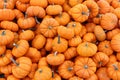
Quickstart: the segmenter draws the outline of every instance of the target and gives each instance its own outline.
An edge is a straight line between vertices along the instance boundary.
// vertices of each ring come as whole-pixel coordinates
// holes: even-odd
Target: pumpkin
[[[6,48],[6,46],[0,46],[0,54],[1,56],[4,52],[5,54]]]
[[[52,72],[50,68],[46,66],[42,66],[40,67],[39,67],[35,73],[34,78],[32,79],[37,80],[50,80],[52,77]]]
[[[40,57],[38,64],[38,68],[40,68],[42,66],[48,66],[47,58],[46,57],[42,57],[41,59]]]
[[[7,78],[7,80],[21,80],[18,78],[14,77],[14,75],[9,75]]]
[[[12,66],[13,65],[9,64],[5,66],[1,66],[0,68],[0,72],[8,75],[12,73]]]
[[[16,8],[21,11],[24,12],[26,12],[26,10],[29,6],[29,4],[27,2],[26,4],[21,2],[18,0],[17,0],[16,4]]]
[[[74,37],[68,40],[68,45],[74,47],[79,45],[82,41],[81,37],[78,35],[79,36],[74,36]]]
[[[17,21],[18,26],[22,29],[26,29],[34,27],[36,24],[36,22],[34,18],[32,17],[25,17],[23,18],[19,18]],[[26,16],[27,16],[27,15],[26,14]]]
[[[107,13],[103,15],[102,16],[100,22],[101,27],[104,29],[108,30],[112,30],[114,27],[115,29],[115,27],[117,24],[118,20],[116,15],[112,13]]]
[[[66,12],[60,12],[55,18],[59,23],[60,25],[64,25],[68,24],[69,20],[70,22],[70,17],[68,13]]]
[[[111,44],[112,49],[117,52],[120,52],[120,50],[119,45],[120,47],[119,41],[120,37],[120,33],[116,34],[116,35],[112,37]]]
[[[88,19],[89,15],[89,11],[86,5],[81,4],[77,4],[79,5],[76,5],[69,10],[68,12],[72,17],[75,21],[82,22],[86,21]]]
[[[120,78],[120,73],[119,69],[120,67],[120,63],[118,62],[116,62],[108,66],[107,71],[107,73],[109,77],[110,78],[114,80],[119,80]]]
[[[12,67],[12,74],[17,78],[23,78],[28,75],[31,70],[32,63],[30,59],[27,57],[19,57],[21,58],[17,58],[16,62],[13,58],[10,58],[13,63],[14,63]]]
[[[25,55],[29,48],[29,44],[28,41],[24,40],[19,40],[18,42],[13,44],[14,46],[12,50],[12,55],[16,57],[20,57],[24,55]]]
[[[36,70],[37,70],[37,64],[35,63],[33,63],[32,66],[30,73],[29,72],[28,77],[33,78]]]
[[[93,56],[97,51],[97,46],[95,44],[88,42],[84,42],[82,43],[77,46],[77,51],[80,56],[88,56],[86,57],[90,56]]]
[[[62,6],[58,5],[48,5],[46,9],[46,13],[49,15],[56,15],[63,11]]]
[[[47,38],[45,46],[45,50],[47,51],[51,51],[52,49],[52,43],[53,39],[51,38]]]
[[[29,41],[33,39],[35,35],[33,31],[31,30],[22,30],[22,31],[19,35],[19,39],[25,40]]]
[[[71,7],[68,2],[68,0],[65,0],[65,3],[61,6],[63,6],[63,11],[68,12],[71,8]]]
[[[92,58],[84,57],[79,57],[81,56],[77,57],[75,60],[75,64],[74,69],[76,75],[81,78],[88,78],[93,75],[96,71],[96,65],[94,61],[93,62]]]
[[[86,42],[94,42],[92,43],[96,42],[96,35],[95,37],[94,33],[86,33],[83,37],[83,41]]]
[[[40,49],[45,45],[46,41],[46,39],[43,35],[39,34],[37,35],[36,35],[34,39],[32,41],[32,47],[37,48],[35,49]]]
[[[4,29],[14,31],[18,31],[19,29],[18,25],[15,23],[11,21],[1,21],[1,23],[0,27]]]
[[[71,7],[72,7],[83,2],[83,0],[69,0],[68,2]]]
[[[115,8],[117,9],[114,9],[113,13],[119,18],[120,18],[119,12],[120,14],[120,8]]]
[[[46,14],[44,8],[37,6],[29,6],[26,11],[26,14],[31,17],[35,16],[39,18],[43,18]]]
[[[96,64],[98,66],[96,67],[101,67],[106,65],[109,61],[109,58],[105,53],[101,52],[97,52],[92,58]]]
[[[73,62],[68,60],[69,61],[63,61],[65,62],[61,64],[58,68],[58,72],[60,76],[64,79],[68,79],[73,76],[74,76],[74,71],[73,66],[74,68],[74,63]]]
[[[23,80],[30,80],[32,79],[27,76],[22,79]]]
[[[43,57],[47,55],[47,50],[46,52],[45,48],[43,48],[39,51],[41,52],[41,56]]]
[[[41,57],[40,50],[39,52],[36,48],[30,47],[26,53],[25,56],[30,58],[32,62],[38,62]]]
[[[108,13],[110,10],[110,4],[105,0],[101,0],[97,1],[97,3],[99,7],[99,13],[102,14]]]
[[[0,30],[0,45],[6,45],[13,41],[14,39],[14,33],[12,31],[8,30]]]
[[[46,0],[30,0],[30,5],[33,6],[39,6],[45,8],[48,6],[48,1]]]
[[[78,55],[77,51],[75,47],[71,47],[67,49],[64,53],[65,59],[72,59],[74,57]]]
[[[116,28],[112,30],[107,32],[106,35],[108,40],[111,40],[113,36],[119,33],[120,31],[120,29],[118,28]]]
[[[48,64],[55,66],[62,64],[64,62],[65,58],[64,54],[59,53],[56,51],[57,52],[52,52],[52,53],[47,55],[46,57]]]
[[[66,39],[72,39],[70,38],[74,37],[74,29],[63,26],[59,26],[57,30],[58,34],[62,37]]]
[[[14,9],[15,17],[17,19],[24,17],[24,15],[20,10],[16,9]]]
[[[102,52],[108,55],[108,56],[112,54],[113,52],[112,47],[111,49],[110,41],[105,40],[105,41],[100,42],[98,46],[98,51]]]
[[[106,67],[102,67],[98,69],[96,73],[97,76],[99,80],[111,80],[108,75],[107,70],[107,68]]]
[[[53,18],[45,18],[47,19],[43,19],[43,20],[39,26],[38,25],[38,29],[39,29],[41,34],[42,34],[46,37],[53,37],[57,35],[57,28],[59,25],[59,23],[57,22],[58,21]]]
[[[89,17],[92,18],[96,16],[97,16],[97,15],[99,12],[99,8],[96,2],[91,0],[86,0],[88,1],[84,1],[83,4],[87,6],[89,10],[90,13]],[[91,6],[91,4],[92,4],[92,5]]]
[[[117,53],[116,56],[117,60],[120,61],[120,53]]]
[[[85,80],[81,78],[76,76],[72,76],[74,77],[69,78],[69,80]]]
[[[97,25],[96,27],[95,25],[94,33],[98,41],[104,41],[106,39],[106,35],[105,32],[101,26]]]
[[[23,3],[29,3],[30,0],[17,0]]]
[[[49,80],[62,80],[60,76],[61,75],[59,75],[53,71],[52,72],[52,78]]]
[[[87,80],[98,80],[98,78],[96,74],[91,75],[89,78],[84,79]]]
[[[88,23],[85,25],[85,29],[86,28],[88,33],[90,33],[94,32],[94,29],[96,25],[95,23]]]
[[[68,43],[66,39],[60,37],[60,35],[57,36],[59,37],[55,37],[52,42],[52,47],[53,51],[62,52],[66,51],[68,47]]]
[[[87,28],[86,30],[85,26],[83,26],[79,35],[82,37],[87,33]]]
[[[107,67],[108,66],[114,63],[115,62],[117,62],[117,57],[113,54],[109,56],[109,62],[107,63]]]
[[[111,5],[113,8],[117,8],[120,7],[120,5],[119,0],[112,0]]]
[[[48,0],[49,4],[54,4],[63,5],[65,2],[65,0],[58,0],[60,1],[56,0]]]
[[[103,14],[98,14],[96,17],[92,18],[93,22],[93,23],[98,24],[100,24],[100,21]]]
[[[14,4],[14,0],[0,0],[1,4],[0,2],[0,9],[3,9],[4,7],[5,4],[6,6],[6,8],[9,9],[13,9],[15,5]]]
[[[69,22],[67,26],[68,28],[72,28],[74,30],[74,34],[77,35],[79,35],[81,31],[82,27],[82,25],[78,22],[72,21],[70,22]]]

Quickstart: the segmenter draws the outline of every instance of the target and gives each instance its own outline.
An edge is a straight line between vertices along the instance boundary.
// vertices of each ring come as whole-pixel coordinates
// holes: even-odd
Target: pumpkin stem
[[[58,52],[56,51],[55,50],[54,56],[56,56]]]
[[[97,63],[100,65],[101,67],[103,63],[101,61]]]
[[[80,14],[89,16],[89,13],[83,12]]]
[[[42,73],[42,69],[40,69],[39,72]]]
[[[59,15],[59,17],[62,17],[62,12],[60,12]]]
[[[60,44],[60,35],[58,33],[58,44]]]
[[[4,2],[3,9],[6,9],[7,8],[7,4],[5,3]]]
[[[115,70],[119,70],[118,66],[115,64],[113,64],[113,66]]]
[[[22,30],[23,33],[25,30]]]
[[[17,49],[18,45],[15,43],[13,43],[13,47],[14,45]]]
[[[54,71],[52,71],[52,78],[54,78]]]
[[[68,67],[68,71],[72,71],[73,69],[73,67]]]
[[[84,65],[84,68],[87,69],[88,69],[88,65]]]
[[[4,0],[4,3],[7,3],[7,0]]]
[[[108,45],[105,45],[105,48],[108,48]]]
[[[25,18],[29,17],[28,16],[26,12],[25,13]]]
[[[52,29],[52,26],[48,26],[48,29]]]
[[[38,23],[36,24],[40,24],[40,23],[37,17],[35,15],[35,21]]]
[[[1,54],[1,57],[4,57],[5,55],[6,54]]]
[[[19,66],[19,63],[18,63],[12,58],[9,59],[17,66]]]
[[[2,35],[1,33],[2,36],[6,35],[5,31],[2,31]]]
[[[86,42],[85,46],[88,47],[88,43]]]
[[[72,27],[76,27],[76,26],[75,22],[73,25],[72,23]]]

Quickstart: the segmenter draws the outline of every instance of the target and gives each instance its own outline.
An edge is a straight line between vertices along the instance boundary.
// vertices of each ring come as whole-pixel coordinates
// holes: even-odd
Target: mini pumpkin
[[[82,43],[77,46],[77,51],[80,56],[88,56],[86,57],[90,56],[93,56],[97,51],[97,46],[95,44],[88,42],[84,42]]]
[[[46,58],[47,58],[47,62],[51,65],[56,66],[62,64],[64,62],[65,58],[64,54],[58,53],[57,51],[55,52],[50,53],[52,54],[48,54]]]
[[[42,66],[48,66],[47,58],[46,57],[42,57],[41,59],[40,57],[38,64],[38,68],[40,68]]]
[[[73,62],[68,60],[69,61],[66,61],[59,66],[58,68],[58,72],[60,76],[64,79],[68,79],[73,76],[74,76],[74,71],[73,66],[74,68],[74,63]]]
[[[52,72],[50,68],[46,66],[42,66],[40,67],[39,67],[35,73],[34,78],[32,79],[37,80],[50,80],[52,77]]]
[[[19,80],[21,79],[17,78],[13,75],[9,75],[7,78],[7,80]]]
[[[82,37],[87,33],[87,30],[85,26],[83,26],[79,35]]]
[[[29,3],[30,0],[17,0],[23,3]]]
[[[63,11],[68,12],[71,8],[71,7],[68,2],[68,0],[65,0],[65,3],[61,6],[63,6]]]
[[[120,53],[117,53],[116,56],[117,60],[120,61]]]
[[[20,10],[16,9],[14,9],[15,17],[17,19],[24,17],[24,15]]]
[[[107,63],[107,67],[108,66],[116,62],[117,62],[117,57],[113,54],[109,56],[109,62]]]
[[[69,78],[69,80],[84,80],[81,78],[76,76],[72,76],[74,77]]]
[[[84,22],[88,19],[89,15],[89,11],[86,5],[80,4],[78,4],[76,5],[69,10],[68,12],[72,17],[75,21],[82,22]]]
[[[79,57],[81,56],[77,57],[75,60],[75,64],[74,69],[76,75],[81,78],[88,78],[93,75],[96,71],[96,65],[94,61],[93,62],[92,58],[84,57]]]
[[[71,7],[72,7],[83,2],[83,0],[69,0],[68,2]]]
[[[46,51],[51,51],[52,49],[52,43],[53,39],[51,38],[47,38],[45,46]]]
[[[98,80],[98,78],[96,74],[91,75],[89,78],[84,79],[87,80]]]
[[[48,0],[49,4],[54,4],[63,5],[65,2],[65,0],[58,0],[60,1],[56,0]]]
[[[16,43],[13,43],[14,46],[12,50],[12,55],[16,57],[20,57],[24,55],[25,55],[29,48],[29,44],[28,41],[24,40],[20,40]]]
[[[27,57],[19,57],[21,58],[17,58],[16,62],[13,58],[10,58],[13,63],[14,63],[12,67],[12,74],[17,78],[23,78],[28,75],[32,67],[31,68],[32,64],[31,60]]]
[[[1,66],[0,68],[0,72],[4,74],[10,75],[12,72],[12,66],[13,65],[9,64],[5,66]]]
[[[1,56],[4,52],[5,54],[6,48],[6,46],[0,46],[0,54]]]
[[[115,9],[114,9],[113,13],[120,19],[120,17],[119,12],[120,14],[120,8],[119,7]]]
[[[85,28],[88,30],[86,31],[90,33],[94,32],[94,29],[96,25],[95,23],[87,23],[85,26]]]
[[[59,75],[53,71],[52,72],[52,78],[49,80],[62,80],[60,76],[61,75]]]
[[[96,42],[96,37],[94,33],[86,33],[83,37],[83,41],[86,42],[92,42],[92,43]]]
[[[111,5],[113,8],[117,8],[120,7],[120,5],[119,0],[112,0]]]

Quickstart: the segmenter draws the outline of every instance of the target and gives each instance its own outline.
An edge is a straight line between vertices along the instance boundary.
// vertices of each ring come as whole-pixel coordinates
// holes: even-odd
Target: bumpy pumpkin
[[[68,2],[71,7],[72,7],[83,2],[83,0],[69,0]]]
[[[17,0],[23,3],[29,3],[30,0]]]
[[[52,78],[49,80],[61,80],[61,79],[60,75],[59,75],[53,71],[52,72]]]
[[[9,75],[7,78],[7,80],[19,80],[21,79],[17,78],[13,75]]]
[[[94,32],[94,29],[96,25],[95,23],[87,23],[85,26],[87,30],[87,32]]]
[[[17,19],[24,17],[24,15],[20,10],[16,9],[14,9],[15,17]]]
[[[117,57],[113,54],[109,56],[109,62],[107,63],[107,67],[108,66],[116,62],[117,62]]]
[[[40,57],[38,64],[38,68],[42,66],[48,66],[47,58],[46,57],[42,57],[41,59]]]
[[[80,56],[93,56],[97,51],[97,46],[95,44],[88,42],[84,42],[80,44],[77,46],[77,51]]]
[[[0,72],[1,72],[8,75],[12,73],[12,65],[10,63],[9,65],[3,66],[0,67]]]
[[[89,11],[86,5],[81,4],[77,4],[79,5],[76,5],[69,10],[69,13],[75,21],[82,22],[86,21],[88,19],[89,15]]]
[[[74,77],[69,78],[69,80],[84,80],[81,78],[76,76],[72,76]]]
[[[98,80],[98,78],[96,74],[91,75],[89,78],[84,79],[87,80]]]
[[[117,53],[116,56],[117,60],[120,61],[120,53]]]
[[[52,43],[53,39],[51,38],[47,38],[45,48],[46,51],[51,51],[52,49]]]
[[[63,5],[65,2],[65,0],[58,0],[60,1],[56,0],[48,0],[49,4],[54,4]]]
[[[94,61],[90,58],[86,57],[80,57],[80,56],[76,58],[75,63],[74,70],[77,76],[81,78],[88,78],[93,75],[96,71],[96,65]]]
[[[1,56],[4,52],[5,54],[6,48],[6,46],[0,46],[0,54]]]
[[[88,42],[94,42],[92,43],[96,42],[96,35],[95,37],[94,33],[86,33],[83,37],[83,41]]]

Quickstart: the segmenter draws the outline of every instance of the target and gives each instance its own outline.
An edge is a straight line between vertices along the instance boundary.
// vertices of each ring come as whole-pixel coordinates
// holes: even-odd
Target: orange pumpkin
[[[69,78],[69,80],[85,80],[81,78],[76,76],[72,76],[74,77]]]
[[[1,66],[0,68],[0,72],[4,74],[7,74],[8,75],[12,73],[12,66],[13,65],[9,64],[5,66]]]
[[[69,0],[68,2],[71,7],[72,7],[83,2],[83,0]]]
[[[120,61],[120,53],[117,53],[116,56],[117,60]]]
[[[86,30],[85,26],[83,26],[79,35],[82,37],[87,33],[87,28]]]
[[[16,9],[14,9],[15,17],[17,19],[24,17],[24,15],[20,10]]]
[[[51,51],[52,49],[52,43],[53,39],[51,38],[47,38],[45,46],[46,51]]]
[[[7,80],[19,80],[21,79],[17,78],[13,75],[9,75],[7,78]]]
[[[38,64],[38,68],[40,68],[42,66],[48,66],[47,58],[46,57],[42,57],[41,59],[40,57]]]
[[[62,80],[60,76],[60,74],[59,76],[56,72],[55,74],[53,70],[52,72],[52,78],[49,80]]]
[[[83,41],[86,42],[94,42],[92,43],[96,42],[96,35],[95,37],[94,33],[86,33],[83,37]]]
[[[30,0],[17,0],[23,3],[29,3]]]
[[[0,54],[1,56],[4,52],[5,54],[6,48],[6,46],[0,46]]]
[[[113,8],[117,8],[120,7],[120,5],[119,0],[112,0],[111,5]]]
[[[63,5],[65,2],[65,0],[48,0],[49,4],[54,4]]]
[[[96,74],[91,75],[89,78],[84,79],[87,80],[98,80],[98,78]]]
[[[117,57],[113,54],[109,56],[109,62],[107,63],[107,67],[108,66],[114,63],[115,62],[117,62]]]
[[[88,30],[86,31],[91,33],[94,32],[94,29],[96,25],[95,23],[86,23],[85,28]]]

